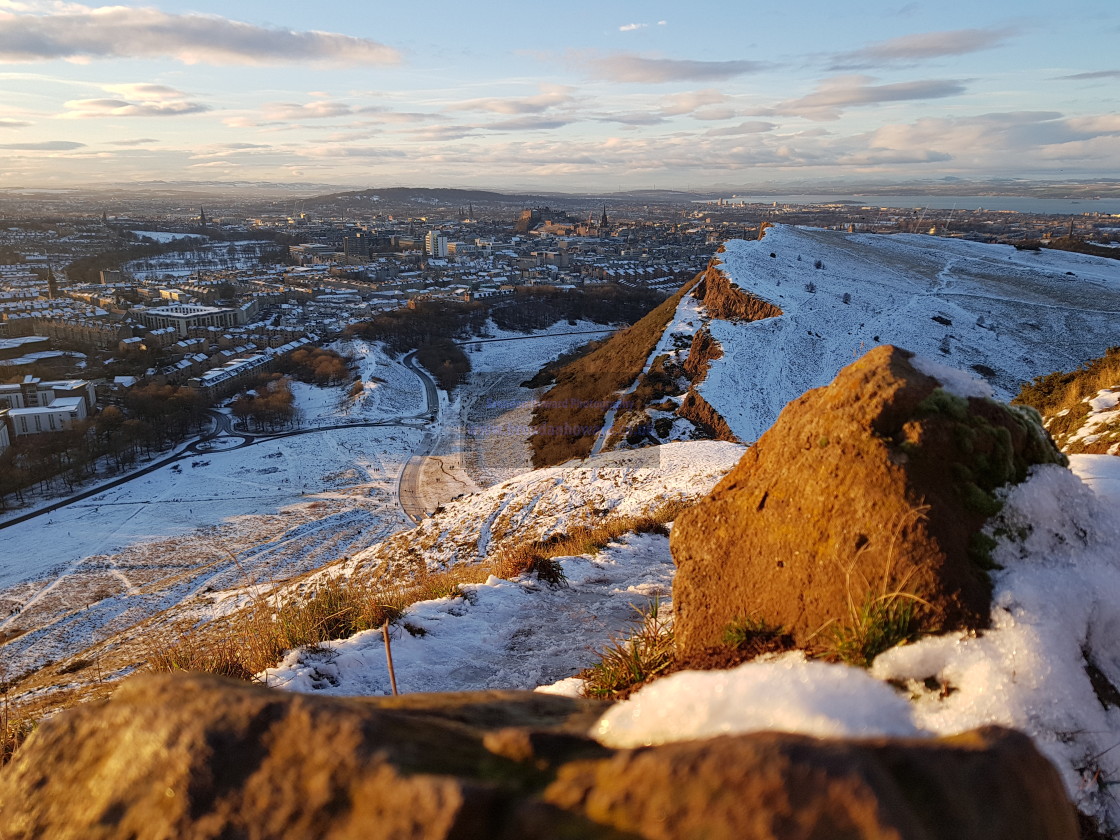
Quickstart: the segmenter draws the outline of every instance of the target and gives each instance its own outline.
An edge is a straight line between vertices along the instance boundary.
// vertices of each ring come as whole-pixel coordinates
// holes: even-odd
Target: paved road
[[[556,333],[544,333],[537,335],[531,335],[502,338],[482,339],[476,339],[459,342],[454,342],[459,346],[468,346],[472,344],[518,341],[545,339],[559,336],[580,335],[593,335],[616,332],[618,330],[617,326],[603,329],[593,330],[575,331]]]
[[[399,503],[406,516],[415,523],[419,523],[429,512],[423,503],[420,494],[420,475],[424,462],[438,443],[439,438],[438,434],[430,432],[425,435],[420,444],[402,470],[398,481],[397,490]],[[429,421],[435,421],[438,416],[438,391],[432,377],[418,365],[413,351],[404,358],[404,363],[424,382],[427,413]]]

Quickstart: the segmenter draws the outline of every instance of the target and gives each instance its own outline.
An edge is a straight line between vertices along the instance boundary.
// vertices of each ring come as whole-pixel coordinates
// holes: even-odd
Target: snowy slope
[[[1011,247],[916,235],[873,235],[775,225],[758,242],[730,241],[721,255],[722,269],[736,286],[781,308],[783,316],[747,323],[712,320],[708,328],[724,349],[723,358],[715,360],[697,392],[726,419],[740,440],[754,441],[771,425],[784,405],[808,389],[829,383],[838,370],[874,346],[888,342],[987,378],[999,398],[1010,399],[1023,382],[1050,371],[1074,369],[1116,342],[1116,319],[1120,314],[1120,262],[1065,251],[1020,252]]]
[[[500,689],[530,689],[569,677],[598,660],[596,652],[626,628],[655,599],[668,604],[673,568],[667,537],[647,534],[629,537],[594,556],[571,557],[560,560],[569,586],[555,590],[524,579],[512,582],[492,577],[486,584],[462,586],[465,597],[422,602],[410,608],[392,636],[394,667],[401,692]],[[366,631],[346,640],[292,652],[279,666],[261,675],[269,685],[304,692],[314,691],[342,695],[382,695],[391,693],[381,631]]]
[[[609,453],[591,458],[578,465],[534,470],[473,495],[449,502],[443,510],[408,532],[398,534],[369,550],[356,554],[342,567],[344,572],[378,569],[381,574],[415,572],[418,555],[432,569],[482,559],[503,544],[545,537],[611,514],[626,515],[645,513],[668,501],[696,499],[707,492],[741,458],[744,449],[736,444],[706,441],[673,444],[630,452]]]

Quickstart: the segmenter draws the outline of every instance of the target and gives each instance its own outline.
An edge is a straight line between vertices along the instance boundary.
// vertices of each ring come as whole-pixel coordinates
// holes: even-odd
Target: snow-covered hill
[[[769,427],[787,402],[831,380],[839,369],[878,344],[893,344],[985,378],[1002,400],[1015,396],[1021,383],[1048,372],[1073,369],[1117,342],[1116,318],[1120,315],[1120,261],[1061,251],[1018,251],[1012,247],[917,235],[876,235],[774,225],[759,241],[730,240],[719,257],[721,270],[733,287],[782,310],[780,315],[749,322],[722,320],[702,311],[698,321],[691,301],[682,302],[681,320],[706,325],[724,355],[714,360],[696,392],[724,418],[738,439],[751,442]]]

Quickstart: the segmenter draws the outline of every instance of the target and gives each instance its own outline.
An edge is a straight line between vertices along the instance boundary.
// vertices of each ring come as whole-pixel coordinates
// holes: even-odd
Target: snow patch
[[[617,748],[629,748],[736,733],[763,731],[793,732],[821,737],[918,736],[909,703],[888,686],[858,668],[807,661],[800,652],[767,662],[750,662],[726,671],[681,672],[657,681],[612,707],[598,722],[591,732],[602,744]]]
[[[945,391],[955,396],[966,399],[971,398],[992,399],[995,393],[989,384],[960,370],[955,369],[924,356],[914,355],[910,361],[917,370],[937,380]]]

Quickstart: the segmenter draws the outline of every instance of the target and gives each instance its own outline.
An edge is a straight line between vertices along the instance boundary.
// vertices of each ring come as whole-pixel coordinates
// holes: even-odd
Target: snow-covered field
[[[212,242],[201,244],[195,249],[181,254],[171,253],[133,261],[121,267],[135,279],[143,281],[165,278],[181,278],[204,272],[239,269],[250,269],[259,267],[261,255],[274,245],[270,241],[254,240],[245,240],[233,242]],[[196,236],[139,231],[136,233],[165,242],[187,238],[200,238]]]
[[[1011,399],[1021,383],[1055,370],[1072,370],[1116,342],[1116,319],[1120,314],[1120,261],[1048,249],[1038,252],[929,236],[851,234],[838,231],[774,226],[758,242],[728,241],[721,266],[738,287],[781,308],[784,315],[743,325],[713,319],[708,328],[725,350],[697,390],[728,422],[740,440],[754,441],[771,425],[786,402],[833,379],[837,371],[875,345],[890,343],[985,377],[1001,399]]]
[[[426,409],[424,390],[418,386],[417,376],[399,361],[390,357],[377,345],[358,340],[345,340],[332,343],[329,348],[354,359],[356,367],[354,378],[362,382],[362,392],[353,397],[349,396],[350,384],[335,388],[323,388],[299,382],[291,382],[301,428],[357,422],[372,422],[420,416]]]
[[[742,446],[725,442],[700,441],[627,452],[606,453],[575,465],[529,471],[477,494],[448,502],[442,512],[420,523],[415,529],[353,556],[342,570],[388,570],[415,571],[418,555],[430,570],[483,559],[503,545],[529,539],[540,539],[612,515],[641,515],[667,502],[695,500],[708,491],[742,457]]]
[[[260,580],[274,580],[307,571],[366,548],[409,524],[396,501],[396,483],[401,469],[422,437],[422,429],[412,420],[412,425],[360,426],[270,438],[258,437],[252,445],[236,447],[241,438],[227,439],[232,447],[195,454],[101,494],[3,530],[4,561],[0,566],[0,632],[30,631],[4,646],[0,678],[9,677],[73,651],[190,598]],[[351,404],[351,422],[391,422],[399,410],[407,418],[424,407],[424,391],[418,376],[373,346],[349,347],[358,354],[366,390]],[[340,422],[318,412],[337,409],[349,385],[325,390],[300,385],[297,390],[309,427]]]
[[[527,334],[497,329],[491,321],[484,331],[491,339],[465,343],[464,349],[470,359],[472,370],[466,382],[457,388],[441,422],[439,439],[424,469],[421,482],[429,511],[459,494],[474,492],[531,470],[531,453],[526,441],[531,432],[529,426],[535,401],[545,389],[527,389],[520,386],[549,361],[574,348],[610,334],[611,328],[585,321],[573,324],[561,320],[549,329]]]

